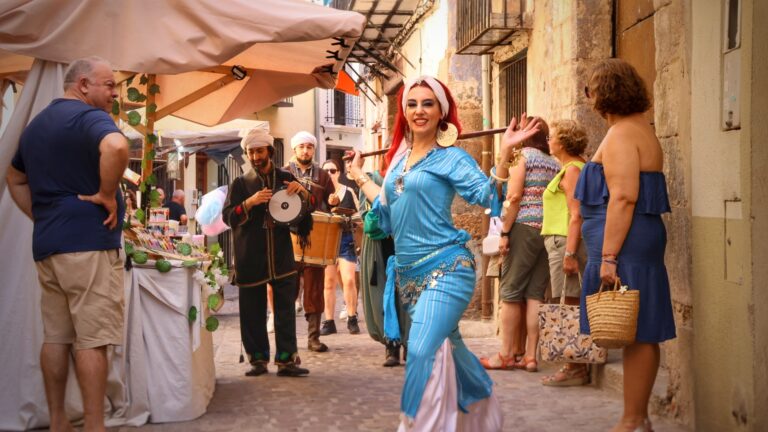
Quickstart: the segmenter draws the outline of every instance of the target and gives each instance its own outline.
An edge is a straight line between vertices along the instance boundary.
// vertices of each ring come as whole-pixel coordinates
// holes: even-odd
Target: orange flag
[[[359,90],[355,87],[355,83],[346,71],[342,69],[339,71],[337,84],[335,88],[336,90],[355,96],[359,96]]]

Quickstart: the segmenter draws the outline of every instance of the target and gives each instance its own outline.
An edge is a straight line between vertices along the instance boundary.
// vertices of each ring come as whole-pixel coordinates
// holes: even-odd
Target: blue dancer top
[[[407,155],[394,166],[384,185],[387,200],[387,204],[382,204],[378,198],[374,202],[372,209],[378,215],[381,228],[394,236],[397,265],[408,265],[434,252],[451,245],[464,245],[471,237],[466,231],[457,229],[454,225],[451,213],[451,206],[456,192],[469,203],[486,207],[491,207],[492,195],[495,191],[495,181],[485,176],[474,159],[462,149],[455,147],[432,149],[420,160],[411,166],[409,170],[405,170]]]

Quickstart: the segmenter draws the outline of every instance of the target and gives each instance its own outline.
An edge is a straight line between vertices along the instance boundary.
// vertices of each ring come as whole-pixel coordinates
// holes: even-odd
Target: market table
[[[211,333],[201,327],[201,320],[205,319],[203,312],[198,313],[195,321],[189,321],[189,309],[193,306],[202,311],[200,286],[193,278],[194,269],[175,266],[167,273],[162,273],[155,269],[153,260],[143,265],[134,264],[132,269],[125,274],[125,310],[126,336],[124,349],[127,354],[126,369],[129,380],[130,406],[148,406],[150,423],[159,423],[191,420],[204,414],[215,389],[215,371]]]

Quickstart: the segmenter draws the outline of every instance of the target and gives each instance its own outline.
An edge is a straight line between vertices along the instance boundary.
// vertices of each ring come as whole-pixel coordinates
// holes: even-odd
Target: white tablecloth
[[[128,371],[130,382],[131,405],[149,406],[149,421],[155,423],[191,420],[204,414],[215,389],[215,372],[211,334],[199,325],[205,316],[199,312],[197,322],[190,323],[188,316],[189,308],[194,305],[200,310],[200,287],[192,279],[193,270],[175,267],[165,274],[154,269],[135,266],[126,276],[126,335],[125,348],[129,354]]]
[[[109,350],[109,371],[105,406],[107,426],[139,426],[147,422],[156,423],[191,420],[204,414],[214,391],[215,375],[211,334],[199,325],[203,317],[191,324],[188,319],[189,306],[200,304],[200,288],[192,279],[192,270],[176,267],[164,274],[151,267],[136,267],[125,274],[125,336],[123,345]],[[39,352],[42,341],[42,327],[40,313],[40,292],[34,268],[15,263],[26,271],[14,273],[18,279],[2,296],[0,321],[7,331],[0,333],[1,358],[6,366],[0,369],[0,381],[5,385],[0,397],[0,430],[22,430],[48,426],[48,415],[39,362]],[[71,361],[66,397],[66,407],[71,420],[82,419],[82,403],[73,365]],[[8,253],[0,262],[6,264],[7,258],[16,256]]]

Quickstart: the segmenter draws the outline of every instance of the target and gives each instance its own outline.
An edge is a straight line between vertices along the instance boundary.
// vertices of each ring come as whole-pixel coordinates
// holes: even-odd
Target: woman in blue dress
[[[455,228],[451,214],[451,203],[457,193],[469,203],[490,207],[492,193],[496,193],[496,181],[506,182],[511,151],[537,131],[537,122],[522,125],[517,131],[514,118],[502,141],[500,163],[490,181],[481,171],[476,161],[462,149],[451,146],[450,132],[458,133],[460,127],[455,102],[446,86],[434,78],[423,76],[407,81],[398,95],[398,110],[393,131],[392,149],[386,157],[390,164],[381,189],[362,172],[362,161],[358,152],[352,164],[352,175],[373,205],[371,211],[377,215],[382,229],[393,234],[396,256],[390,257],[387,268],[387,286],[385,290],[385,335],[391,341],[399,338],[393,294],[396,282],[401,301],[407,305],[412,321],[409,334],[405,381],[401,399],[401,410],[404,415],[399,430],[472,430],[495,431],[502,428],[502,415],[492,391],[492,382],[476,358],[465,346],[458,331],[458,323],[472,296],[475,285],[475,265],[473,255],[464,244],[470,239],[468,232]]]
[[[635,69],[620,59],[609,59],[601,62],[593,68],[585,91],[594,108],[608,123],[609,130],[591,160],[584,166],[574,194],[580,202],[583,221],[582,231],[588,254],[583,280],[581,310],[586,310],[584,297],[598,291],[601,284],[612,287],[619,277],[621,284],[640,291],[640,302],[636,341],[623,350],[624,386],[624,409],[622,417],[612,431],[652,431],[648,415],[648,403],[660,360],[659,343],[676,337],[667,273],[664,262],[666,231],[660,215],[670,211],[663,167],[663,152],[645,113],[651,105],[645,85]],[[581,333],[589,333],[587,314],[581,313]]]

